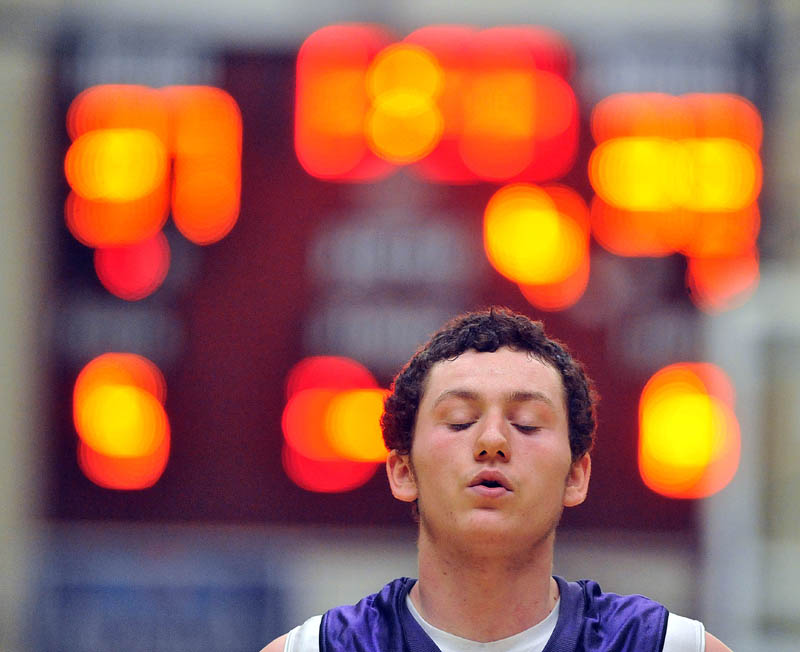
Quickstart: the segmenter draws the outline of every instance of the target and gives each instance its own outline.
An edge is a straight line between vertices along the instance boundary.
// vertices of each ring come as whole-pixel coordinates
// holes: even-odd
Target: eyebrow
[[[518,403],[533,401],[541,402],[555,408],[553,401],[544,393],[539,391],[523,391],[517,390],[506,396],[509,402]],[[440,394],[434,402],[433,407],[435,407],[448,398],[458,398],[469,401],[476,401],[480,399],[480,395],[474,391],[466,389],[454,389],[447,390]]]

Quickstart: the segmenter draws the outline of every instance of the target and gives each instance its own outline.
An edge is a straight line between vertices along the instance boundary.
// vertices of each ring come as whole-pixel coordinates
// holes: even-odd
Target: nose
[[[502,461],[509,461],[511,456],[510,442],[505,433],[504,424],[501,418],[487,418],[487,420],[479,430],[478,435],[474,443],[474,456],[476,460],[484,461],[498,459]]]

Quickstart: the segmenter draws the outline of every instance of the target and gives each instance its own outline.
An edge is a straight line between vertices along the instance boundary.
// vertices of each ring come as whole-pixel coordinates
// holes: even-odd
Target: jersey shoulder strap
[[[417,580],[409,578],[399,578],[387,584],[377,593],[367,596],[356,604],[336,607],[323,614],[319,631],[319,652],[387,652],[439,652],[438,648],[409,612],[405,602],[406,596]]]
[[[556,627],[543,652],[662,652],[668,616],[668,610],[662,605],[641,595],[621,595],[603,592],[597,582],[590,580],[581,580],[577,582],[568,582],[556,576],[561,596],[561,605]]]

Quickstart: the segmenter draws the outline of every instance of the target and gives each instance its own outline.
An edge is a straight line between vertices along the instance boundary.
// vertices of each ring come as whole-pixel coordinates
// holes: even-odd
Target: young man
[[[413,357],[395,378],[381,423],[389,455],[385,467],[394,497],[412,504],[419,521],[419,581],[401,577],[355,605],[335,608],[315,617],[269,644],[262,652],[447,652],[488,650],[496,652],[721,652],[729,649],[705,631],[701,623],[668,613],[663,606],[644,597],[603,593],[594,581],[569,582],[551,575],[555,533],[563,508],[581,504],[587,493],[595,428],[594,393],[582,368],[558,342],[546,337],[541,324],[506,309],[464,314],[447,324]]]

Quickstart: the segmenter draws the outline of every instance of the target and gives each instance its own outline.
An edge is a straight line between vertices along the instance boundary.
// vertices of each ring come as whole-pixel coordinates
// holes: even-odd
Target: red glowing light
[[[310,35],[302,45],[297,58],[295,136],[295,148],[299,161],[309,174],[322,178],[356,181],[371,180],[386,176],[394,167],[368,150],[364,125],[370,102],[367,92],[366,77],[370,63],[377,53],[389,43],[389,37],[382,29],[368,25],[349,24],[324,27]]]
[[[751,250],[738,255],[711,257],[689,257],[687,269],[687,284],[690,288],[692,301],[700,308],[710,313],[715,313],[734,308],[745,302],[756,289],[759,279],[759,264],[757,251]]]
[[[88,446],[81,440],[78,445],[78,462],[81,469],[88,479],[98,486],[109,489],[122,490],[139,490],[151,487],[158,481],[165,469],[169,458],[170,438],[165,436],[159,446],[149,455],[138,457],[115,457],[104,455]]]
[[[531,27],[496,28],[480,31],[464,26],[425,27],[412,33],[399,44],[389,45],[386,35],[378,28],[363,26],[336,26],[317,31],[305,42],[298,57],[295,146],[299,160],[310,174],[326,179],[365,180],[381,177],[391,170],[380,158],[399,164],[415,163],[416,172],[434,181],[462,183],[479,180],[544,180],[560,176],[572,166],[577,146],[577,102],[566,79],[571,69],[571,54],[565,41],[554,32]]]
[[[343,389],[370,388],[377,387],[377,383],[369,370],[362,364],[349,358],[338,356],[311,356],[303,359],[293,366],[287,378],[286,387],[287,398],[291,398],[295,394],[306,389]]]
[[[103,286],[116,296],[131,301],[139,300],[153,293],[164,281],[169,267],[170,255],[169,245],[165,236],[160,232],[153,237],[136,244],[118,247],[96,249],[94,256],[95,270]]]
[[[301,360],[291,369],[287,379],[287,401],[282,417],[282,428],[285,440],[284,453],[284,468],[291,479],[300,486],[309,490],[326,492],[347,491],[360,486],[374,474],[377,462],[384,460],[386,453],[379,424],[385,392],[379,389],[373,376],[363,365],[351,359],[335,356],[317,356]],[[315,477],[320,473],[329,473],[331,478]]]
[[[340,493],[353,490],[363,485],[372,478],[380,465],[373,463],[356,462],[339,460],[333,461],[325,461],[306,458],[296,451],[290,445],[284,444],[282,455],[282,463],[287,476],[297,485],[305,490],[322,493]]]

